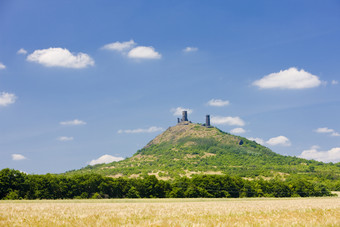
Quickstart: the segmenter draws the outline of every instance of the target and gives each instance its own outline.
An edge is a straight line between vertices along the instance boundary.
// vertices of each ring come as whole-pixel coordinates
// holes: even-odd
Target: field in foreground
[[[0,201],[0,226],[118,226],[122,225],[127,226],[247,226],[251,225],[260,226],[340,226],[340,197],[328,197],[326,198],[314,198],[252,199],[133,199],[101,200],[51,200],[29,201]]]

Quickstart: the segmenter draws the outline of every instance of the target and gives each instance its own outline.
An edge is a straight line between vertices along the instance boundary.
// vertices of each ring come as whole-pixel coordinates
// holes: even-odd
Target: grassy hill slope
[[[140,177],[146,174],[151,175],[155,175],[160,179],[173,179],[180,176],[191,176],[195,174],[226,174],[251,179],[261,177],[265,179],[270,179],[276,177],[286,178],[293,177],[301,177],[312,181],[323,182],[331,188],[340,190],[340,163],[335,164],[331,163],[327,164],[325,163],[288,156],[283,156],[273,152],[269,149],[245,138],[233,135],[223,132],[217,128],[213,127],[208,128],[201,125],[187,122],[181,122],[175,126],[171,127],[151,141],[142,149],[136,152],[133,156],[122,161],[85,167],[79,170],[70,171],[66,173],[68,175],[80,173],[99,173],[107,176],[118,177],[122,176],[129,177]]]

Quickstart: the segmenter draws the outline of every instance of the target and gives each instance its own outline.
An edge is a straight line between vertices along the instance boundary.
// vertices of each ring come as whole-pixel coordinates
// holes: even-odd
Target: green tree
[[[129,190],[127,194],[126,195],[127,198],[140,198],[139,192],[137,190],[133,185]]]

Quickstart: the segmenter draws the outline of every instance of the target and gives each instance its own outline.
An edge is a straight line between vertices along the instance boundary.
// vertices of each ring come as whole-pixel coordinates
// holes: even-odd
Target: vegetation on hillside
[[[297,197],[320,196],[331,196],[330,192],[323,184],[315,184],[298,179],[293,179],[284,181],[278,178],[267,181],[262,179],[250,181],[237,177],[232,177],[225,175],[198,175],[191,178],[184,177],[171,181],[158,180],[155,176],[151,176],[147,175],[137,179],[131,178],[117,178],[107,177],[96,174],[85,174],[68,176],[47,174],[45,175],[28,175],[17,170],[5,169],[0,171],[0,199],[43,199],[102,198],[200,198],[204,197],[209,198],[221,198],[230,197],[234,198],[243,197]]]
[[[66,175],[70,175],[84,173],[94,173],[114,177],[126,176],[127,177],[140,177],[147,174],[154,175],[159,179],[167,180],[174,179],[185,176],[191,177],[198,174],[227,175],[249,179],[268,179],[281,178],[288,181],[295,179],[307,180],[312,183],[322,183],[332,190],[340,190],[340,163],[326,163],[294,157],[280,155],[273,152],[269,149],[245,138],[238,136],[231,135],[213,127],[207,128],[198,124],[193,124],[179,124],[170,128],[153,140],[131,157],[119,162],[89,166],[79,170],[67,172]]]

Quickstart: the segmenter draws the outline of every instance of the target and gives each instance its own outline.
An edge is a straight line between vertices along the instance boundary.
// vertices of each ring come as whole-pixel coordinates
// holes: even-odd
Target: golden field
[[[283,198],[279,199],[273,198],[219,199],[118,199],[96,200],[47,200],[25,201],[0,201],[0,226],[340,226],[340,197],[329,197],[327,198]]]

